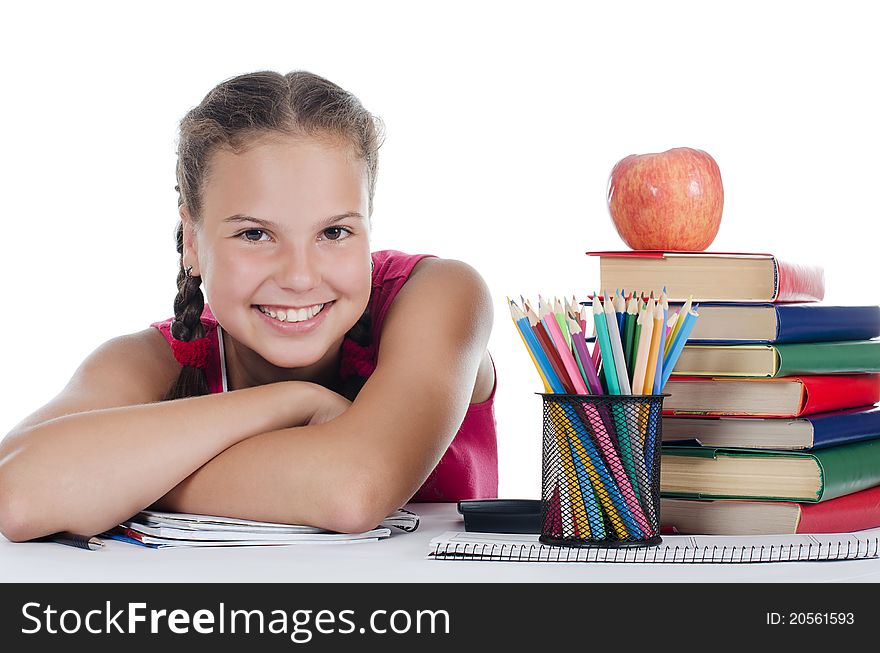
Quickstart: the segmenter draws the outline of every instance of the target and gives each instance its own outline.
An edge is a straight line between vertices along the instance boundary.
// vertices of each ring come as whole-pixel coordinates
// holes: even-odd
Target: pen
[[[89,550],[96,550],[103,547],[104,543],[96,537],[85,536],[69,532],[59,532],[44,539],[52,542]]]

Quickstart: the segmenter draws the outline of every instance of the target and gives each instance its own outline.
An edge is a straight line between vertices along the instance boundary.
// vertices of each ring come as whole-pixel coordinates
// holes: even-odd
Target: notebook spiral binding
[[[743,563],[861,559],[877,557],[880,552],[880,536],[865,541],[841,543],[835,547],[818,543],[792,545],[730,546],[661,546],[649,549],[570,548],[541,545],[475,544],[470,543],[438,544],[429,556],[436,559],[461,560],[530,562],[580,562],[667,563]]]

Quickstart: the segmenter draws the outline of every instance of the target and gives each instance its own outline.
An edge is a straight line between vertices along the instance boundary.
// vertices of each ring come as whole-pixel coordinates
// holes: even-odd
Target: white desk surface
[[[523,563],[519,562],[446,561],[426,560],[429,540],[445,531],[465,530],[454,503],[444,504],[411,504],[406,507],[421,516],[420,528],[412,534],[393,530],[390,538],[376,542],[339,545],[311,545],[210,549],[150,549],[107,539],[104,549],[88,551],[52,543],[11,543],[0,536],[0,582],[439,582],[869,582],[880,582],[880,558],[865,560],[740,564]]]

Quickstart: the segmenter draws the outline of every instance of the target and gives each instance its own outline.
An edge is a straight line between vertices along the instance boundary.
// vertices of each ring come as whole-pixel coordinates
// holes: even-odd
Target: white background
[[[876,9],[869,2],[616,2],[594,7],[591,3],[439,2],[251,2],[157,2],[146,4],[33,2],[5,12],[0,43],[3,195],[2,306],[3,379],[0,436],[58,392],[82,360],[103,341],[172,315],[177,263],[172,234],[177,219],[174,171],[176,124],[215,84],[231,76],[260,69],[305,69],[323,75],[354,93],[387,124],[373,217],[373,248],[428,252],[469,262],[483,274],[495,298],[495,327],[490,344],[498,369],[497,409],[501,497],[538,497],[540,487],[540,382],[507,314],[505,295],[584,295],[598,285],[598,265],[584,251],[623,248],[608,215],[604,192],[613,163],[627,155],[687,146],[707,150],[720,165],[726,195],[722,225],[712,250],[771,252],[788,259],[825,265],[828,302],[877,304],[878,221],[878,61]]]

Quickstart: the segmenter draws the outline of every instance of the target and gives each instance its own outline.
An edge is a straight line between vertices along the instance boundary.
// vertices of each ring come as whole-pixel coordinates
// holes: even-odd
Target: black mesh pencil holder
[[[541,542],[552,545],[618,547],[652,546],[660,543],[660,471],[661,415],[664,395],[588,395],[542,394],[543,402],[542,491]]]

